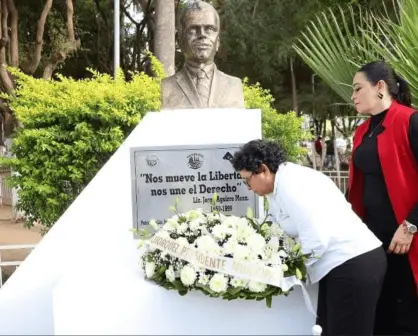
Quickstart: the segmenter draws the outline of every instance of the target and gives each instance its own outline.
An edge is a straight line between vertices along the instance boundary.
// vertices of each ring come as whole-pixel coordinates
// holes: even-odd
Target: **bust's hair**
[[[214,7],[210,4],[206,2],[198,0],[195,1],[189,2],[188,2],[179,10],[177,24],[177,31],[181,34],[185,25],[185,21],[186,16],[189,12],[202,11],[212,11],[215,15],[218,27],[220,26],[220,18],[218,13]]]
[[[279,142],[266,140],[252,140],[240,148],[234,155],[231,161],[235,170],[238,171],[245,170],[254,173],[258,173],[262,164],[266,165],[272,173],[276,173],[280,164],[287,162],[287,157],[286,153]]]

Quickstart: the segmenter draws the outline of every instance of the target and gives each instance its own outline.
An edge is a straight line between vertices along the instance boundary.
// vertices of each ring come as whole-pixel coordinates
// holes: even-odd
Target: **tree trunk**
[[[73,18],[74,16],[74,9],[72,0],[66,0],[67,16],[67,40],[62,47],[62,49],[57,51],[48,61],[44,69],[43,78],[46,79],[51,79],[52,75],[58,64],[63,63],[69,55],[80,47],[80,41],[75,39],[75,34]]]
[[[15,6],[14,0],[7,0],[8,7],[10,18],[10,23],[11,21],[10,28],[10,66],[18,68],[19,66],[19,59],[18,36],[18,12]]]
[[[168,77],[175,73],[175,7],[174,0],[155,0],[155,16],[156,22],[155,26],[154,45],[155,56],[160,60],[164,67],[165,72]]]
[[[24,71],[29,74],[33,74],[37,69],[40,63],[42,54],[43,44],[43,37],[46,20],[49,13],[51,9],[53,0],[47,0],[44,7],[40,17],[37,23],[36,30],[36,44],[34,52],[31,63],[27,67]]]
[[[291,79],[292,95],[293,109],[296,113],[298,117],[299,115],[298,106],[297,93],[296,84],[296,80],[294,72],[293,61],[293,57],[290,57],[290,63]]]

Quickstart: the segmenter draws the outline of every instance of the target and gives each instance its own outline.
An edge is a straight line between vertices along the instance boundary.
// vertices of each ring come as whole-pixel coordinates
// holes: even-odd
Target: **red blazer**
[[[377,136],[377,141],[378,153],[382,167],[384,177],[392,205],[398,224],[402,224],[414,207],[418,202],[418,165],[411,148],[409,141],[409,122],[411,115],[416,111],[411,108],[402,105],[395,101],[393,101],[382,124],[385,130]],[[360,217],[364,217],[364,209],[362,203],[363,181],[363,173],[356,168],[352,158],[350,163],[349,184],[349,201],[352,205],[353,209]],[[409,258],[415,281],[418,287],[418,234],[415,233],[409,253]],[[353,154],[362,141],[363,137],[368,131],[370,123],[370,119],[358,127],[353,140]]]

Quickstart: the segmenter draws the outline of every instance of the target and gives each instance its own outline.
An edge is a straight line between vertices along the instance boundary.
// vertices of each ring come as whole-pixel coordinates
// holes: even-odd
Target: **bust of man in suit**
[[[182,69],[170,77],[164,79],[161,85],[162,109],[201,108],[244,108],[243,86],[242,81],[238,78],[230,76],[218,70],[214,62],[214,57],[219,48],[220,20],[218,13],[210,4],[202,1],[198,1],[187,5],[180,14],[178,22],[178,33],[180,46],[185,58],[185,63]]]

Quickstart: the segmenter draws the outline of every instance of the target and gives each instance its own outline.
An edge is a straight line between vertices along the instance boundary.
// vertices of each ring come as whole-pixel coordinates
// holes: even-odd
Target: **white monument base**
[[[182,297],[175,291],[169,291],[145,280],[142,273],[136,267],[121,265],[109,267],[108,263],[83,271],[83,278],[76,274],[67,276],[60,282],[54,291],[54,304],[55,334],[60,335],[310,335],[316,319],[306,309],[300,288],[295,289],[289,297],[275,297],[271,308],[267,308],[265,301],[255,301],[239,300],[229,301],[207,297],[199,292],[192,292]],[[316,307],[316,286],[310,289],[311,298]]]
[[[308,312],[301,294],[295,291],[289,298],[276,298],[271,309],[266,308],[264,302],[244,301],[227,302],[206,297],[198,292],[185,297],[145,282],[139,269],[136,245],[129,230],[133,224],[132,218],[130,148],[140,146],[195,145],[244,143],[252,139],[261,138],[261,113],[257,110],[224,109],[220,110],[202,110],[168,111],[147,114],[122,145],[72,204],[35,249],[0,290],[0,335],[107,334],[261,334],[311,334],[311,329],[315,322],[314,316]],[[316,287],[312,288],[312,301],[316,303]]]

